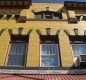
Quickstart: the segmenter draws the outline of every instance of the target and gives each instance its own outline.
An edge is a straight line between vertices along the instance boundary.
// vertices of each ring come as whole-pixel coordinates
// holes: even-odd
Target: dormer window
[[[52,19],[53,17],[52,13],[50,12],[44,12],[43,15],[43,19]]]
[[[84,14],[77,14],[76,17],[78,21],[85,21],[86,19],[86,15]]]
[[[53,12],[49,11],[45,11],[43,12],[36,12],[35,15],[35,19],[55,19],[53,20],[57,19],[55,20],[62,19],[62,13]]]

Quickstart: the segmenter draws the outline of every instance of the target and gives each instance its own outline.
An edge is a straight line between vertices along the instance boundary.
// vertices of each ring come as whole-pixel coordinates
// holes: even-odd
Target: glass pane
[[[58,57],[59,56],[42,56],[41,59],[41,65],[42,67],[46,67],[51,66],[49,67],[54,66],[59,66]]]
[[[25,43],[11,43],[10,50],[9,49],[9,54],[24,54],[25,55],[26,54],[27,44]]]
[[[42,19],[42,14],[41,13],[39,14],[35,14],[35,19]]]
[[[46,16],[48,15],[44,16],[44,19],[52,19],[52,16]]]
[[[50,45],[46,44],[48,45],[42,45],[42,54],[58,54],[58,49],[57,45]]]
[[[78,44],[80,45],[72,45],[72,49],[73,49],[74,56],[79,56],[81,54],[86,54],[86,45],[82,45]]]
[[[24,66],[25,59],[25,55],[16,55],[10,54],[8,60],[7,65],[20,66]]]
[[[54,13],[53,15],[53,19],[58,19],[56,20],[61,19],[62,19],[62,17],[61,13],[57,14],[59,13]]]

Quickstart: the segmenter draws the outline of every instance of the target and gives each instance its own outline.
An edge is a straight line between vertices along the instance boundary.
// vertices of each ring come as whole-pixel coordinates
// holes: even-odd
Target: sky
[[[64,2],[65,0],[31,0],[34,2]],[[82,2],[86,2],[86,0],[66,0],[68,1],[75,1]]]

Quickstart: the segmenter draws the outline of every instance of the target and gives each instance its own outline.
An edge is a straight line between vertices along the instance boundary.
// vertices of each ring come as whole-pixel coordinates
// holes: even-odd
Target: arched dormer
[[[34,12],[35,16],[35,19],[41,19],[45,20],[48,19],[52,19],[57,20],[62,19],[62,13],[60,12],[48,11],[41,11],[39,12]]]

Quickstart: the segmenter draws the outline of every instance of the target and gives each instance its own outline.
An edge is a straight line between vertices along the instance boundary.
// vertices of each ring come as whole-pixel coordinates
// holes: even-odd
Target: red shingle
[[[57,74],[53,75],[48,75],[46,74],[42,75],[44,74],[34,75],[36,74],[28,75],[24,75],[18,74],[14,75],[10,74],[0,74],[0,80],[86,80],[86,75],[65,75],[59,74],[55,75]]]

